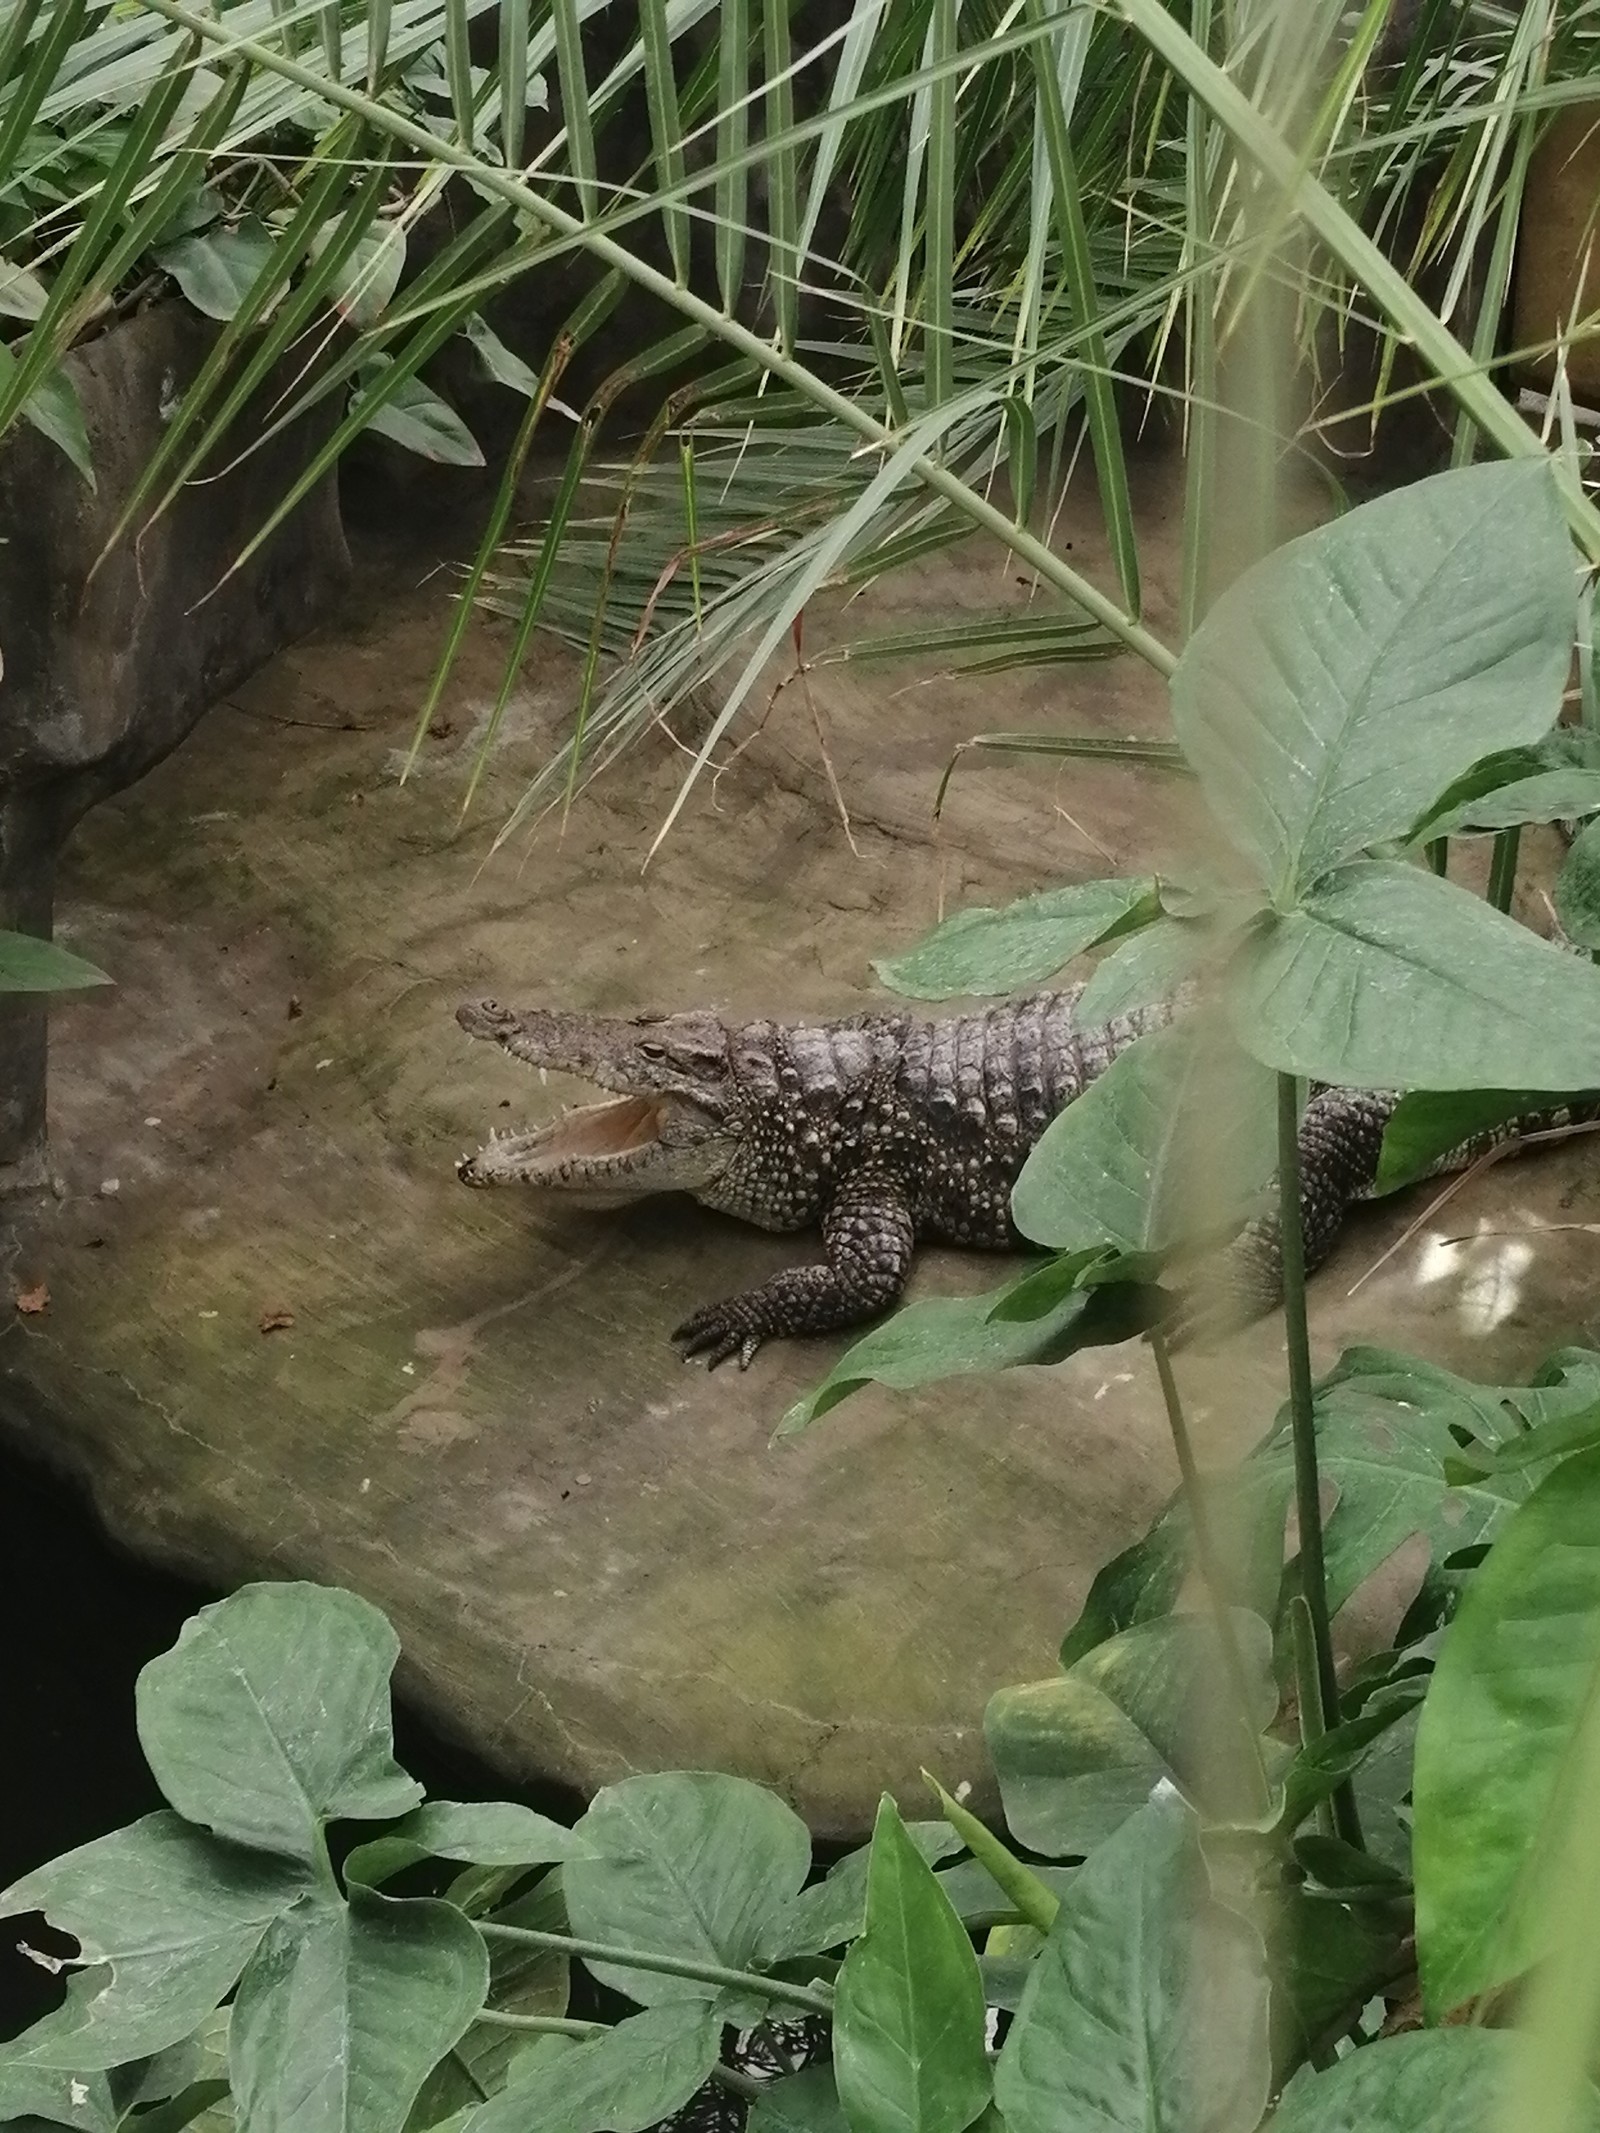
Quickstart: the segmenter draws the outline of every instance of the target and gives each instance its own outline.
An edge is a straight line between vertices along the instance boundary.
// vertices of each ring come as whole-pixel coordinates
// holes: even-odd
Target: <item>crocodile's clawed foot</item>
[[[764,1332],[753,1324],[745,1300],[737,1297],[722,1303],[705,1307],[689,1316],[673,1333],[671,1339],[682,1346],[684,1361],[703,1359],[709,1371],[736,1355],[741,1370],[746,1369],[762,1343]]]

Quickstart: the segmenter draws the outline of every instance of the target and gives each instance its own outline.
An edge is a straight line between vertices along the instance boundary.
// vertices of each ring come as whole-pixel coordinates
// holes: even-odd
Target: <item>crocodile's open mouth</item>
[[[622,1182],[632,1177],[660,1147],[665,1105],[661,1099],[628,1095],[570,1109],[558,1120],[519,1132],[493,1134],[484,1148],[458,1162],[457,1175],[464,1184],[482,1186],[511,1182],[580,1188],[589,1183],[602,1189],[608,1181]]]

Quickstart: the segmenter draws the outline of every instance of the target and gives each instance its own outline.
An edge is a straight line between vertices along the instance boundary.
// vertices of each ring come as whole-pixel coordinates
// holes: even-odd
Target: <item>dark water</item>
[[[0,1458],[0,1889],[35,1866],[163,1804],[140,1751],[134,1727],[134,1684],[142,1665],[172,1645],[189,1614],[220,1595],[142,1566],[107,1538],[85,1501],[66,1484],[8,1453]],[[562,1820],[574,1820],[582,1802],[550,1788],[518,1788],[434,1733],[402,1705],[394,1713],[397,1758],[436,1798],[514,1798]],[[62,1985],[14,1949],[24,1921],[0,1924],[0,2039],[12,2035],[57,2003]]]

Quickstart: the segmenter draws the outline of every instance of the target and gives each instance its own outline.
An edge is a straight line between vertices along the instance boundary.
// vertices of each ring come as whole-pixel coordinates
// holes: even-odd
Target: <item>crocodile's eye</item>
[[[641,1056],[652,1063],[665,1063],[670,1055],[667,1047],[651,1040],[640,1040],[638,1047]]]

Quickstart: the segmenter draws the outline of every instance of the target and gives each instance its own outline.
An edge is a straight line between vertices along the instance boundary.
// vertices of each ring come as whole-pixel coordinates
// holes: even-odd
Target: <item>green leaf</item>
[[[345,1880],[374,1885],[429,1857],[494,1866],[527,1866],[558,1862],[575,1855],[582,1847],[569,1829],[522,1806],[505,1802],[463,1803],[431,1800],[411,1813],[380,1838],[351,1852],[344,1864]]]
[[[808,1829],[776,1795],[744,1779],[706,1772],[637,1776],[601,1790],[576,1828],[587,1854],[572,1857],[562,1869],[571,1927],[576,1936],[727,1967],[748,1968],[762,1933],[799,1893],[809,1868],[811,1849]],[[721,1988],[595,1962],[594,1974],[642,2005],[716,1995]]]
[[[1575,626],[1572,553],[1551,472],[1542,457],[1457,470],[1401,488],[1285,545],[1229,588],[1196,631],[1171,681],[1175,729],[1219,822],[1276,899],[1299,898],[1321,877],[1375,843],[1403,836],[1440,789],[1495,747],[1538,738],[1557,722]]]
[[[1591,950],[1600,948],[1600,833],[1600,825],[1591,824],[1573,841],[1555,885],[1554,904],[1561,926],[1571,940]]]
[[[1274,2066],[1281,2075],[1302,2063],[1326,2044],[1330,2034],[1350,2028],[1368,2001],[1404,1968],[1404,1930],[1393,1909],[1320,1899],[1290,1887],[1276,1892],[1269,1930],[1272,1947],[1271,2016]]]
[[[832,2066],[815,2065],[766,2085],[751,2105],[745,2133],[851,2133],[838,2093]]]
[[[1520,825],[1581,819],[1600,810],[1600,768],[1575,766],[1539,772],[1507,783],[1429,821],[1428,836],[1456,836],[1470,831],[1489,832]]]
[[[540,376],[502,342],[479,313],[473,313],[467,320],[465,328],[466,335],[491,379],[531,400],[539,396]]]
[[[1075,1007],[1073,1017],[1076,1026],[1088,1030],[1171,998],[1190,974],[1201,942],[1196,926],[1164,915],[1130,935],[1097,965]]]
[[[50,942],[25,933],[0,930],[0,992],[71,990],[113,982],[95,966]]]
[[[1001,994],[1046,981],[1086,948],[1154,921],[1161,912],[1155,882],[1150,879],[1093,881],[1030,896],[1000,909],[980,908],[961,911],[942,923],[916,947],[901,956],[874,961],[874,970],[887,986],[905,996],[927,1000]]]
[[[156,264],[174,278],[191,306],[216,320],[232,320],[272,256],[275,239],[259,218],[248,216],[235,227],[217,226],[188,235],[154,253]]]
[[[1551,1094],[1542,1091],[1482,1089],[1440,1092],[1423,1089],[1404,1096],[1386,1125],[1374,1191],[1379,1196],[1436,1173],[1448,1157],[1513,1121],[1551,1109]]]
[[[705,2082],[718,2057],[722,2025],[706,2001],[679,1999],[629,2017],[601,2036],[571,2046],[554,2039],[517,2059],[505,2089],[466,2117],[458,2133],[587,2133],[641,2133],[681,2109]]]
[[[113,2133],[119,2116],[104,2072],[81,2073],[12,2061],[7,2047],[0,2050],[0,2125],[11,2126],[14,2121],[28,2118],[79,2129],[81,2133]]]
[[[484,466],[482,449],[458,414],[420,379],[412,375],[387,391],[386,397],[366,415],[366,428],[432,462],[451,465]],[[351,414],[359,414],[373,394],[375,383],[394,360],[379,352],[362,368],[362,388],[351,400]]]
[[[872,1840],[865,1931],[846,1957],[835,1987],[832,2065],[851,2133],[963,2133],[990,2102],[991,2084],[985,2053],[985,2001],[972,1941],[912,1840],[887,1794],[880,1802]]]
[[[1194,1018],[1138,1039],[1053,1120],[1028,1158],[1012,1194],[1013,1219],[1024,1235],[1059,1252],[1089,1256],[1110,1246],[1142,1277],[1154,1271],[1163,1256],[1202,1228],[1219,1231],[1243,1216],[1269,1183],[1275,1159],[1275,1112],[1271,1077],[1246,1059],[1209,1041],[1205,1026]]]
[[[44,284],[35,273],[7,259],[0,258],[0,315],[29,320],[37,319],[45,308],[49,293]]]
[[[59,366],[42,379],[23,404],[22,415],[32,426],[65,453],[92,492],[96,486],[91,450],[81,404],[69,372]],[[9,346],[0,342],[0,394],[10,386],[17,370],[17,358]]]
[[[1518,2041],[1511,2033],[1464,2026],[1416,2031],[1384,2039],[1350,2052],[1325,2071],[1303,2070],[1287,2089],[1266,2133],[1492,2133],[1500,2124],[1501,2093],[1508,2085]]]
[[[76,1937],[87,1969],[72,1977],[66,2002],[7,2048],[8,2062],[92,2072],[156,2053],[191,2035],[228,1992],[272,1921],[304,1894],[304,1877],[283,1863],[220,1847],[164,1810],[40,1867],[0,1895],[0,1917],[40,1909],[58,1929]]]
[[[240,2127],[311,2133],[398,2133],[425,2078],[464,2033],[485,2002],[489,1963],[482,1938],[452,1905],[434,1900],[393,1901],[357,1889],[349,1905],[314,1895],[275,1921],[241,1978],[230,2022],[230,2072]]]
[[[1266,2104],[1270,2076],[1264,1948],[1254,1927],[1210,1898],[1195,1816],[1177,1798],[1161,1796],[1143,1807],[1080,1868],[1035,1967],[996,2067],[996,2099],[1009,2133],[1058,2133],[1081,2126],[1102,2133],[1229,2133],[1258,2123]]]
[[[803,1891],[769,1920],[757,1940],[754,1958],[765,1967],[789,1958],[831,1950],[857,1938],[864,1926],[871,1848],[869,1843],[839,1860],[821,1881]],[[922,1821],[905,1824],[906,1835],[930,1866],[950,1857],[963,1848],[961,1840],[944,1821]]]
[[[407,242],[405,226],[399,221],[380,220],[367,229],[358,239],[333,276],[328,294],[337,312],[346,323],[361,330],[373,327],[381,317],[395,292],[406,260]],[[339,236],[339,222],[329,222],[310,248],[314,260]]]
[[[1346,1780],[1360,1770],[1383,1737],[1419,1707],[1427,1687],[1427,1676],[1419,1675],[1398,1681],[1371,1697],[1361,1710],[1300,1747],[1285,1774],[1284,1803],[1278,1827],[1286,1834],[1293,1831]]]
[[[1060,1646],[1059,1661],[1065,1669],[1118,1632],[1172,1615],[1193,1565],[1193,1539],[1190,1507],[1181,1492],[1172,1499],[1146,1535],[1106,1563],[1095,1576],[1079,1616]],[[1276,1610],[1281,1579],[1285,1520],[1293,1483],[1277,1466],[1247,1463],[1204,1476],[1202,1484],[1207,1515],[1221,1555],[1228,1603],[1269,1618]]]
[[[1510,1520],[1467,1588],[1444,1639],[1418,1731],[1414,1799],[1419,1964],[1426,2006],[1434,2018],[1521,1974],[1542,1954],[1550,1912],[1550,1876],[1563,1858],[1562,1829],[1573,1809],[1569,1775],[1585,1718],[1600,1685],[1600,1455],[1597,1449],[1557,1464]]]
[[[820,1384],[785,1413],[774,1438],[796,1435],[861,1387],[874,1382],[904,1390],[958,1375],[1057,1361],[1083,1347],[1124,1341],[1141,1329],[1141,1307],[1128,1291],[1107,1289],[1067,1295],[1049,1315],[1024,1322],[1006,1322],[991,1315],[1010,1290],[994,1291],[978,1297],[924,1299],[904,1307],[853,1345]]]
[[[1014,1899],[977,1858],[967,1858],[936,1872],[935,1878],[963,1923],[970,1928],[986,1929],[1002,1922],[1017,1923],[1022,1916]],[[1025,1871],[1057,1900],[1069,1885],[1077,1868],[1030,1863]]]
[[[241,1844],[311,1863],[321,1855],[320,1824],[337,1819],[389,1820],[416,1805],[422,1789],[393,1762],[388,1680],[399,1651],[398,1639],[379,1611],[349,1592],[300,1583],[250,1585],[190,1618],[173,1649],[147,1664],[137,1681],[136,1704],[140,1742],[165,1795],[185,1817]]]
[[[1576,801],[1590,788],[1590,775],[1600,770],[1600,738],[1583,727],[1557,726],[1532,745],[1492,752],[1459,776],[1435,800],[1418,823],[1414,824],[1405,841],[1413,844],[1466,829],[1498,829],[1529,820],[1554,820],[1585,812],[1583,805],[1558,804],[1549,816],[1527,813],[1529,804]]]
[[[1187,1787],[1202,1768],[1217,1713],[1230,1710],[1232,1693],[1210,1618],[1184,1615],[1142,1624],[1099,1643],[1057,1677],[998,1690],[988,1705],[983,1726],[1010,1830],[1023,1846],[1050,1858],[1089,1855],[1142,1806],[1162,1779]],[[1270,1629],[1260,1617],[1236,1608],[1230,1611],[1247,1674],[1253,1724],[1263,1733],[1278,1708]]]
[[[1302,910],[1273,919],[1242,952],[1233,1015],[1239,1042],[1276,1070],[1343,1086],[1573,1090],[1600,1083],[1600,971],[1553,947],[1480,899],[1414,866],[1365,860],[1340,870],[1307,896]]]
[[[1412,1358],[1359,1347],[1346,1352],[1315,1392],[1315,1413],[1320,1471],[1339,1499],[1324,1526],[1328,1606],[1335,1612],[1414,1534],[1427,1540],[1434,1560],[1491,1538],[1529,1487],[1527,1476],[1489,1477],[1467,1486],[1452,1486],[1446,1470],[1466,1437],[1491,1448],[1521,1433],[1520,1421],[1506,1406],[1507,1389],[1480,1386]],[[1272,1441],[1255,1455],[1256,1464],[1279,1471],[1286,1486],[1293,1460],[1284,1412]]]

